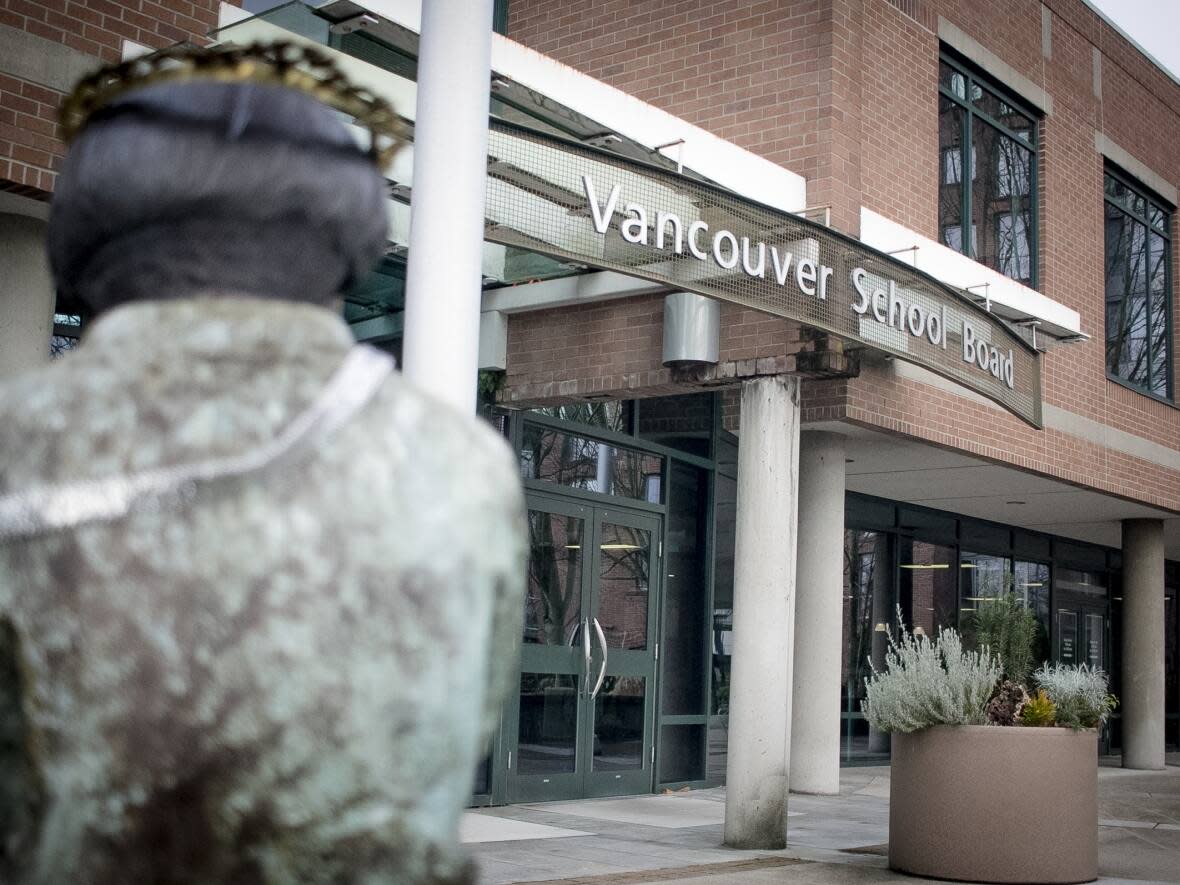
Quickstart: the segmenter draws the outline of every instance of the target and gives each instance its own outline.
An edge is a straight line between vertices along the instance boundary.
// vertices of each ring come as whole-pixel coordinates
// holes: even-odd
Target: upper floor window
[[[1107,169],[1105,176],[1105,257],[1106,365],[1108,374],[1144,392],[1171,399],[1173,394],[1171,364],[1171,303],[1170,238],[1171,212],[1160,200],[1113,169]]]
[[[1037,120],[1034,113],[998,86],[954,58],[944,55],[940,60],[939,117],[940,175],[939,190],[940,242],[1028,286],[1036,285],[1036,182]]]

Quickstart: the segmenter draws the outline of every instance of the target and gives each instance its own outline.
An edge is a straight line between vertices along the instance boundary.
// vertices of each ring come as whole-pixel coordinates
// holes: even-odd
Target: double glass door
[[[1057,616],[1057,660],[1063,664],[1084,664],[1092,668],[1108,669],[1106,651],[1107,618],[1103,607],[1074,603],[1059,606]]]
[[[1055,660],[1061,664],[1084,665],[1110,672],[1109,639],[1110,628],[1108,595],[1105,575],[1101,573],[1076,571],[1058,568],[1055,577],[1056,605]],[[1112,725],[1108,724],[1099,734],[1098,751],[1100,755],[1110,753]]]
[[[1056,640],[1055,659],[1062,664],[1085,664],[1093,668],[1109,669],[1107,650],[1108,616],[1108,592],[1104,574],[1059,568],[1055,577],[1056,603]]]
[[[507,801],[514,802],[638,793],[652,789],[655,650],[661,519],[641,511],[579,503],[535,494],[529,501],[530,554],[523,634],[520,688],[515,714],[506,717]]]

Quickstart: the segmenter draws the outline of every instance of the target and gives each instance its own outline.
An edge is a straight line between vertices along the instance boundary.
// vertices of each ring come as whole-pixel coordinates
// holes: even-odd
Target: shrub
[[[1047,664],[1036,671],[1033,678],[1056,707],[1056,723],[1060,726],[1079,728],[1093,728],[1104,724],[1110,713],[1117,704],[1117,699],[1107,691],[1107,675],[1100,669],[1073,665]]]
[[[1008,680],[1003,680],[996,688],[986,708],[987,718],[989,724],[1004,726],[1012,726],[1018,723],[1024,706],[1030,698],[1021,684]]]
[[[970,622],[977,648],[987,647],[998,657],[1005,677],[1014,682],[1026,684],[1035,665],[1034,650],[1037,640],[1038,622],[1033,612],[1026,607],[1015,594],[1009,593],[977,602],[978,610]]]
[[[1044,690],[1039,690],[1035,696],[1029,698],[1023,707],[1021,714],[1021,724],[1026,726],[1039,727],[1046,727],[1053,726],[1056,721],[1056,707],[1047,695]]]
[[[936,725],[982,724],[986,721],[985,706],[1000,675],[999,663],[989,652],[970,652],[963,649],[960,637],[954,629],[941,629],[936,640],[914,635],[903,627],[897,640],[890,634],[885,671],[874,670],[866,680],[866,696],[862,709],[871,727],[883,732],[910,732]]]

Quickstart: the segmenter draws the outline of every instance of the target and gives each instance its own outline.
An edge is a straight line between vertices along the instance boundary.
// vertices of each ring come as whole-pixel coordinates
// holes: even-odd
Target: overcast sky
[[[1180,79],[1180,0],[1087,0],[1099,9],[1160,63],[1171,71],[1173,76]]]

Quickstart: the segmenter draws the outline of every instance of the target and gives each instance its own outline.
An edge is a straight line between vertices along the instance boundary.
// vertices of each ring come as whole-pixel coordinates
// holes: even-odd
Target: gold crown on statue
[[[388,102],[365,88],[352,84],[329,56],[314,47],[288,42],[273,42],[240,46],[210,47],[176,46],[102,69],[82,79],[61,106],[60,115],[64,141],[71,142],[97,111],[130,91],[161,83],[209,82],[222,83],[255,83],[295,89],[351,117],[370,133],[370,156],[383,169],[407,140],[407,127]]]

